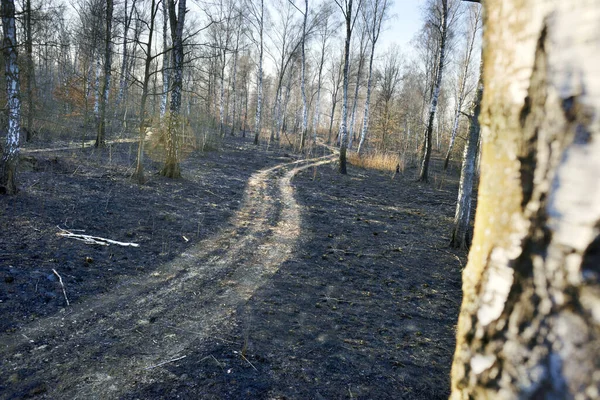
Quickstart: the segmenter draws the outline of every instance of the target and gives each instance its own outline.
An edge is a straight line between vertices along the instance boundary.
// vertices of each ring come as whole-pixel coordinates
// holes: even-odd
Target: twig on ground
[[[258,371],[256,367],[240,352],[234,351],[234,353],[240,355],[241,358],[245,361],[256,371]]]
[[[62,278],[59,274],[55,269],[52,269],[53,273],[58,277],[62,290],[64,297],[66,301],[67,306],[71,305],[70,304],[70,303],[67,296],[66,291]]]
[[[185,355],[180,357],[179,357],[162,362],[152,366],[146,367],[145,370],[148,370],[156,368],[166,364],[178,361],[183,359],[187,357],[187,355]]]
[[[82,241],[87,244],[96,244],[105,246],[109,246],[111,244],[127,247],[139,247],[140,245],[136,243],[125,242],[121,242],[109,239],[87,235],[80,234],[76,234],[70,231],[60,228],[58,225],[57,227],[61,232],[57,233],[58,236],[70,238],[77,240]]]

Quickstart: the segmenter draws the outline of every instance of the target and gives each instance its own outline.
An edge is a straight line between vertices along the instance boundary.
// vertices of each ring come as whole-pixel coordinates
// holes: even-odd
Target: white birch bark
[[[373,63],[376,44],[379,38],[382,26],[389,8],[389,4],[388,0],[372,0],[372,7],[366,8],[364,14],[369,34],[369,39],[371,43],[371,48],[369,62],[369,69],[367,83],[367,92],[365,102],[363,121],[359,144],[357,151],[360,154],[364,145],[367,136],[369,123],[370,101],[372,90],[372,85]]]
[[[433,126],[440,95],[446,52],[446,44],[448,29],[448,0],[440,0],[442,8],[441,12],[440,41],[440,45],[438,59],[437,72],[435,78],[431,101],[429,112],[429,116],[424,136],[423,156],[418,181],[424,182],[428,182],[428,177],[429,165],[432,148],[432,138]]]
[[[472,53],[475,45],[475,42],[480,25],[480,6],[473,6],[470,16],[471,30],[470,28],[465,55],[463,62],[464,62],[459,88],[452,128],[448,150],[444,162],[444,169],[447,169],[457,134],[464,101],[466,94],[466,86],[472,57]]]
[[[9,194],[13,194],[17,193],[16,175],[20,150],[19,146],[21,110],[20,93],[19,70],[17,59],[17,34],[15,22],[15,6],[13,0],[2,0],[0,5],[3,31],[3,48],[5,67],[8,122],[8,129],[6,137],[6,143],[2,157],[0,168],[0,193]]]
[[[484,94],[481,113],[482,165],[474,238],[467,265],[463,272],[463,301],[457,329],[457,343],[452,372],[452,399],[503,399],[591,399],[599,396],[600,324],[600,161],[600,37],[600,0],[569,2],[554,0],[485,0],[484,5]]]

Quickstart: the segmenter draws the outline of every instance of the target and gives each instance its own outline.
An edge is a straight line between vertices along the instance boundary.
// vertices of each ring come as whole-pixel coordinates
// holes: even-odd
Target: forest
[[[600,64],[600,0],[575,3],[547,0],[419,0],[418,29],[403,47],[389,37],[406,18],[410,2],[394,0],[0,0],[4,78],[0,87],[0,399],[173,399],[435,399],[596,398],[600,396]]]

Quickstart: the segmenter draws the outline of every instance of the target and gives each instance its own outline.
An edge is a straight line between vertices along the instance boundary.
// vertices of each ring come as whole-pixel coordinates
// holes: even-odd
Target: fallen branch
[[[58,226],[58,228],[61,232],[57,233],[58,236],[70,238],[77,240],[82,241],[87,244],[95,244],[99,245],[108,246],[111,244],[127,247],[139,247],[139,244],[134,243],[122,242],[104,238],[81,234],[76,234],[70,231],[63,229]]]
[[[156,368],[166,364],[178,361],[183,359],[187,357],[186,355],[180,357],[165,361],[155,365],[151,366],[145,368],[145,370],[148,370]]]
[[[59,274],[55,269],[52,269],[53,273],[58,277],[63,293],[64,297],[66,301],[67,306],[71,305],[70,304],[70,303],[67,296],[65,287],[63,283],[62,277]]]

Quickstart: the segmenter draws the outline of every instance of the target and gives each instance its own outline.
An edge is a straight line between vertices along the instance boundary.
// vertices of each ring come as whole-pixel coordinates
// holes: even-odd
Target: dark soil
[[[78,368],[94,369],[95,362],[107,377],[103,385],[93,387],[94,398],[159,399],[169,398],[290,399],[426,399],[447,398],[456,320],[461,299],[460,274],[466,253],[447,248],[458,184],[454,175],[427,185],[413,183],[414,170],[397,176],[350,167],[348,176],[339,175],[333,163],[301,171],[292,181],[301,212],[301,232],[292,252],[244,301],[227,303],[232,308],[209,335],[172,327],[186,316],[179,310],[209,308],[202,296],[221,296],[229,292],[217,288],[241,270],[261,267],[256,246],[275,252],[278,238],[256,242],[244,242],[245,228],[236,227],[236,213],[244,203],[249,178],[257,171],[296,160],[283,150],[256,149],[249,141],[230,138],[219,152],[195,153],[182,163],[183,180],[171,180],[157,176],[158,162],[148,166],[149,183],[141,186],[131,182],[136,146],[123,143],[101,151],[92,149],[29,153],[19,177],[22,190],[17,196],[0,198],[0,398],[73,398],[85,380]],[[115,358],[110,338],[133,345],[141,328],[114,322],[106,331],[98,328],[110,323],[114,310],[102,306],[145,279],[144,297],[160,287],[182,285],[172,313],[163,312],[161,325],[148,318],[156,337],[187,336],[179,355],[133,373],[128,359],[149,350],[135,347]],[[182,288],[193,265],[184,265],[153,287],[148,279],[185,262],[182,255],[220,235],[228,240],[224,247],[198,257],[198,266],[210,264],[230,247],[237,245],[235,265],[214,278],[194,281],[194,289]],[[90,245],[57,235],[61,229],[137,244],[139,248]],[[52,321],[70,320],[79,330],[77,337],[66,328],[42,329]],[[266,219],[275,227],[286,205],[269,208]],[[111,386],[110,377],[126,373],[133,376],[122,388]],[[77,310],[97,303],[99,307],[82,322]],[[61,277],[71,306],[67,306],[55,269]],[[270,231],[260,232],[257,237],[276,235]],[[116,304],[120,308],[136,307],[130,304]],[[105,369],[109,357],[112,370]]]

